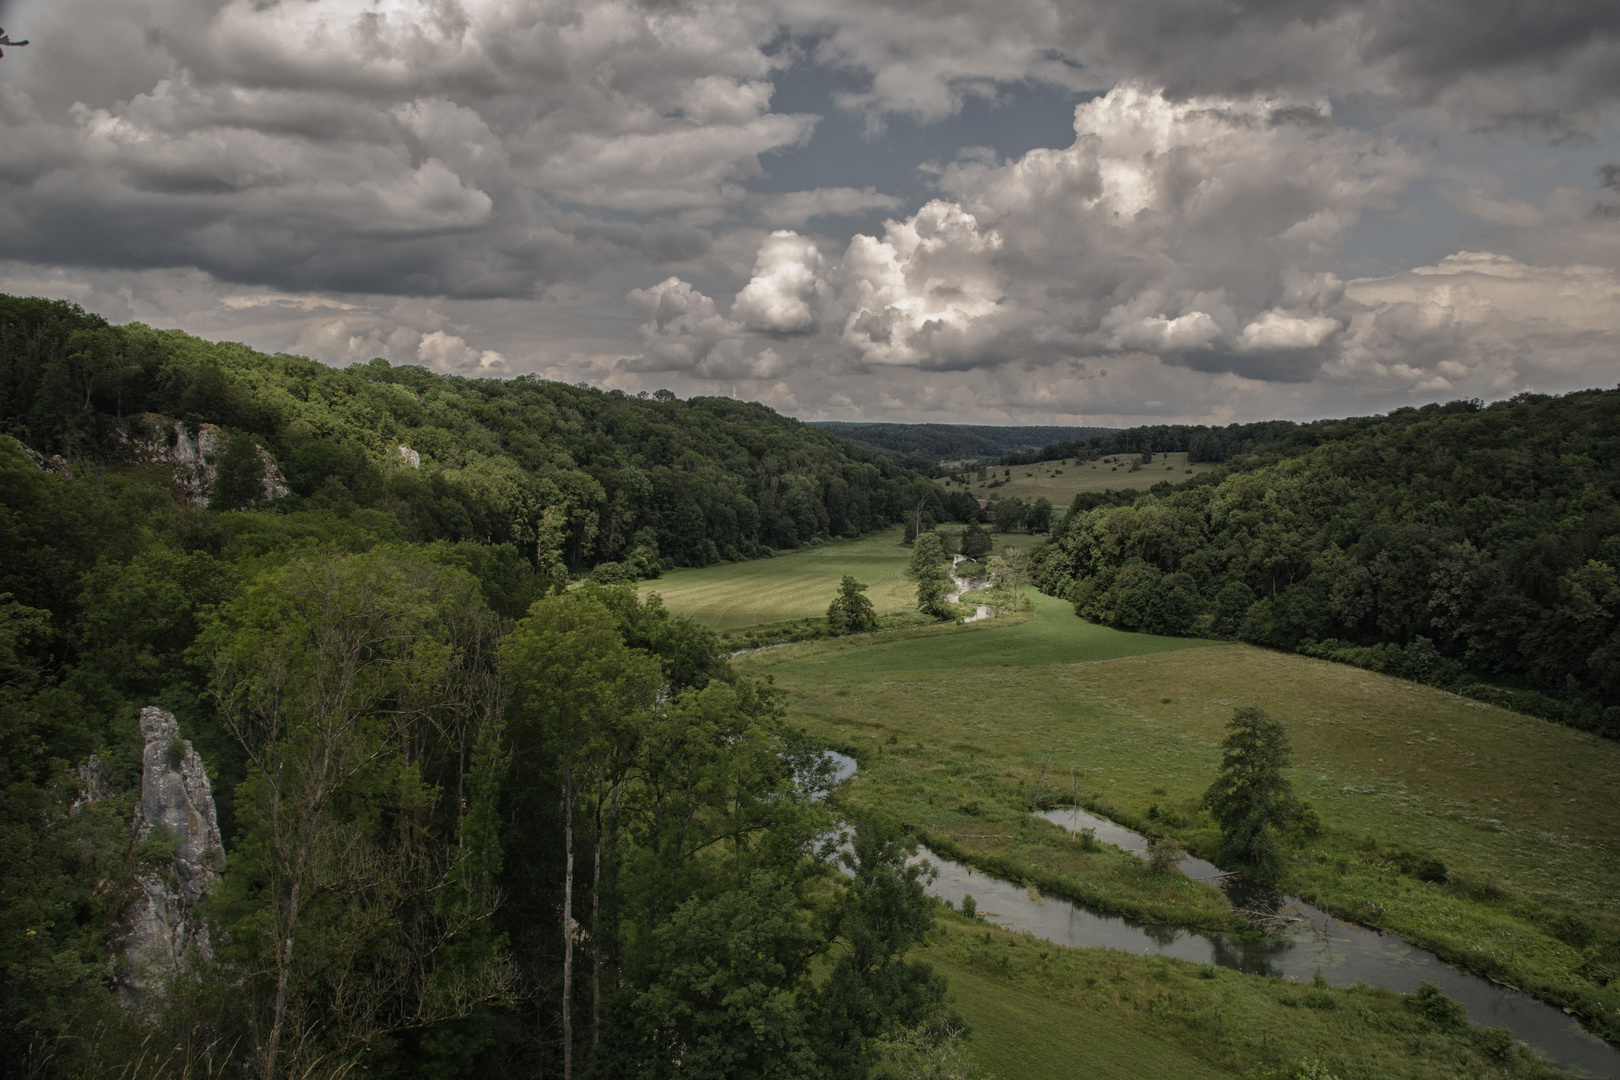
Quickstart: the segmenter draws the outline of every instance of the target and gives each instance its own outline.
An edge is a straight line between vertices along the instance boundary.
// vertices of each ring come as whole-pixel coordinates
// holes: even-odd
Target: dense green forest
[[[1275,438],[1256,436],[1258,449],[1179,487],[1082,495],[1034,559],[1036,579],[1045,592],[1073,599],[1078,615],[1107,625],[1169,634],[1223,636],[1343,661],[1453,689],[1620,738],[1620,390],[1554,396],[1526,394],[1487,406],[1471,401],[1396,410],[1387,416],[1302,425]]]
[[[8,299],[0,309],[0,569],[0,1027],[0,1074],[45,1077],[525,1076],[862,1077],[918,1029],[941,1030],[943,984],[904,956],[934,911],[901,840],[875,821],[841,854],[821,756],[786,726],[772,690],[734,675],[715,635],[614,581],[671,565],[753,555],[889,524],[937,489],[887,461],[761,408],[730,401],[632,397],[530,380],[470,382],[375,362],[345,370],[136,326],[114,327],[67,304]],[[218,807],[218,833],[164,814],[177,791],[194,800],[204,766]],[[179,739],[152,743],[148,705],[177,717]],[[220,427],[212,463],[181,454],[208,424]],[[134,945],[155,919],[159,962]],[[196,911],[178,901],[212,881]]]
[[[961,424],[914,424],[871,422],[817,421],[810,425],[862,446],[889,451],[902,455],[913,455],[931,462],[990,459],[1065,440],[1073,441],[1105,435],[1113,429],[1094,427],[965,425]]]
[[[115,326],[64,302],[0,297],[0,429],[41,454],[117,463],[131,441],[150,440],[163,420],[213,424],[267,449],[296,496],[287,506],[378,509],[397,519],[402,539],[513,543],[538,565],[576,571],[607,563],[701,565],[753,556],[831,536],[853,536],[902,520],[916,477],[888,456],[858,447],[757,405],[721,398],[678,400],[666,392],[640,397],[523,377],[507,381],[456,378],[377,360],[340,371],[304,358],[264,353],[137,325]],[[217,493],[238,507],[250,503],[256,487],[250,482]],[[417,467],[403,467],[402,446],[417,454]]]
[[[1069,458],[1089,459],[1120,454],[1188,453],[1190,462],[1223,462],[1237,456],[1268,450],[1297,451],[1345,436],[1357,420],[1326,420],[1303,424],[1278,420],[1215,427],[1199,425],[1152,425],[1123,429],[1111,429],[1046,444],[1039,448],[1004,454],[1002,464],[1011,466]]]

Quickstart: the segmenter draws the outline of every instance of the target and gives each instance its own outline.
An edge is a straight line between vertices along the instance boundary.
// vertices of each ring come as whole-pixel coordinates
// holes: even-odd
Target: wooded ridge
[[[1555,396],[1525,394],[1498,403],[1456,402],[1373,417],[1308,425],[1179,487],[1081,495],[1035,559],[1037,581],[1046,592],[1073,600],[1079,615],[1108,625],[1157,633],[1223,636],[1338,660],[1456,690],[1620,738],[1620,389]]]

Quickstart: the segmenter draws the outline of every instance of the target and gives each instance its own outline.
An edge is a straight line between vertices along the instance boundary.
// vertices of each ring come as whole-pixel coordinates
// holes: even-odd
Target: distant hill
[[[1386,415],[1292,424],[1278,421],[1218,428],[1175,426],[1131,429],[1105,439],[1046,449],[1044,455],[1186,452],[1193,461],[1224,462],[1224,467],[1150,492],[1082,492],[1036,557],[1033,578],[1045,591],[1072,601],[1081,617],[1124,630],[1230,638],[1372,668],[1620,739],[1620,390],[1589,390],[1556,397],[1528,393],[1487,405],[1476,400],[1400,408]]]
[[[291,494],[258,508],[269,513],[380,511],[403,540],[512,544],[535,565],[575,575],[605,564],[702,565],[884,528],[902,519],[919,478],[902,463],[757,405],[716,397],[634,396],[533,378],[467,379],[377,360],[339,370],[305,358],[261,352],[140,325],[116,326],[69,303],[0,295],[0,429],[38,453],[87,462],[128,462],[131,446],[177,447],[181,424],[197,458],[229,453],[234,438],[245,470],[264,472],[252,449],[257,446]],[[215,501],[215,509],[260,503],[250,483],[244,496]],[[0,499],[0,566],[5,563],[7,533]],[[0,571],[0,594],[25,590]]]
[[[936,461],[999,457],[1059,442],[1074,441],[1107,434],[1116,429],[1097,427],[1043,426],[1009,426],[938,424],[866,423],[821,420],[810,425],[862,446],[906,455],[917,454]]]

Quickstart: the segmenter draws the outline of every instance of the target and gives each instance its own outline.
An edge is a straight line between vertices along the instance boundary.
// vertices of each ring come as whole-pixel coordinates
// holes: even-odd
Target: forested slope
[[[762,408],[726,400],[646,400],[532,380],[483,383],[375,363],[345,370],[136,326],[114,327],[67,304],[0,299],[0,935],[0,1074],[45,1077],[500,1077],[573,1075],[866,1076],[884,1032],[941,1018],[943,988],[927,968],[901,960],[932,915],[901,842],[866,829],[851,882],[834,870],[830,810],[812,797],[819,754],[784,724],[775,693],[734,675],[715,635],[608,579],[805,543],[898,520],[917,481],[890,463]],[[188,814],[150,815],[203,787],[197,751],[218,805],[218,834],[182,834]],[[180,738],[153,743],[137,718],[148,705],[175,714]],[[292,488],[280,498],[265,483],[272,464]]]
[[[1091,427],[972,425],[968,424],[912,424],[877,422],[816,421],[811,425],[860,445],[904,455],[919,455],[934,462],[978,458],[988,459],[1064,440],[1075,440],[1106,434],[1110,429]]]
[[[1387,416],[1309,425],[1178,489],[1081,497],[1036,559],[1040,587],[1073,600],[1080,615],[1113,626],[1163,633],[1223,636],[1340,660],[1441,685],[1620,738],[1620,390],[1553,396],[1527,394],[1486,406],[1474,401],[1399,410]]]
[[[218,426],[267,448],[297,496],[287,508],[353,506],[387,511],[408,539],[515,543],[539,565],[563,564],[575,571],[651,553],[676,565],[701,565],[809,542],[817,536],[853,536],[901,520],[912,475],[885,455],[862,449],[763,407],[722,398],[679,400],[664,392],[645,398],[523,377],[507,381],[450,377],[379,361],[338,370],[304,358],[263,353],[134,324],[116,327],[67,303],[0,296],[0,428],[39,453],[115,462],[128,435],[147,436],[152,417]],[[401,445],[418,454],[418,467],[404,467]]]
[[[1050,443],[1039,448],[1009,453],[1002,458],[1003,465],[1018,465],[1069,458],[1089,459],[1120,454],[1188,453],[1190,462],[1224,462],[1236,456],[1265,451],[1297,452],[1343,436],[1365,419],[1315,421],[1305,424],[1279,420],[1217,426],[1172,424],[1100,431]]]

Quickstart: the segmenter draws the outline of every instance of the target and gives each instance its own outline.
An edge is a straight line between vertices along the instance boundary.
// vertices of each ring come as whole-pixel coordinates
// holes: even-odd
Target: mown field
[[[770,676],[786,694],[791,718],[818,738],[856,753],[863,767],[839,795],[853,810],[875,810],[907,821],[935,849],[994,872],[1141,918],[1213,926],[1232,919],[1224,898],[1210,890],[1154,877],[1114,849],[1095,851],[1025,812],[1040,783],[1043,802],[1072,799],[1079,778],[1085,802],[1141,830],[1175,835],[1208,854],[1217,837],[1197,806],[1217,767],[1224,726],[1236,706],[1260,704],[1286,723],[1295,748],[1293,783],[1321,814],[1323,832],[1292,851],[1284,886],[1365,923],[1389,928],[1472,969],[1565,1006],[1613,1038],[1620,1033],[1620,821],[1607,794],[1620,767],[1620,744],[1362,669],[1235,644],[1124,633],[1085,623],[1064,602],[1034,595],[1030,612],[970,626],[940,626],[796,644],[738,659],[741,671]],[[756,604],[739,578],[706,594],[712,609]],[[896,544],[873,549],[867,572],[877,579],[886,554],[898,590],[906,549]],[[1428,883],[1410,874],[1414,855],[1443,861],[1449,882]],[[820,552],[771,559],[776,576],[790,579],[793,560],[818,558]],[[673,609],[707,618],[678,595],[666,594]]]
[[[997,467],[991,470],[991,477],[1003,477],[1009,469],[1012,475],[998,488],[971,478],[969,489],[977,498],[994,500],[1014,496],[1030,501],[1045,496],[1060,511],[1066,509],[1077,493],[1107,490],[1144,490],[1160,482],[1179,483],[1220,466],[1206,463],[1188,464],[1186,452],[1155,455],[1154,462],[1131,472],[1134,456],[1122,455],[1109,460],[1075,463],[1075,459],[1056,460],[1021,466]],[[941,478],[936,483],[953,490],[961,486]]]
[[[867,594],[880,616],[915,611],[915,585],[904,577],[911,549],[901,544],[903,529],[899,526],[855,540],[837,540],[770,558],[674,571],[640,585],[643,593],[659,593],[672,611],[693,617],[716,631],[727,633],[758,626],[824,616],[843,576],[851,575],[869,586]],[[1027,547],[1039,540],[1016,534],[995,534],[997,551],[1009,545]],[[956,532],[960,525],[944,525],[942,532]]]

